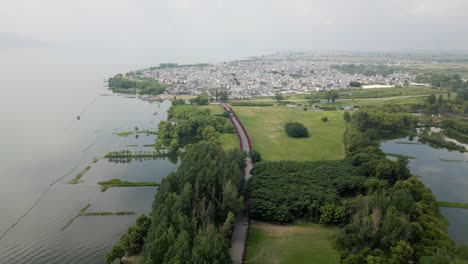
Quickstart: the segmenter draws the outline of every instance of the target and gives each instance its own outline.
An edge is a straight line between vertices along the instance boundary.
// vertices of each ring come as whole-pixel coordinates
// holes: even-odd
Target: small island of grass
[[[438,201],[439,206],[441,207],[458,208],[464,209],[468,209],[468,203],[466,204],[452,202]]]
[[[125,132],[116,132],[112,134],[119,136],[120,137],[127,137],[135,132],[131,131],[127,131]]]
[[[119,179],[113,179],[108,181],[102,182],[98,182],[98,183],[101,187],[101,191],[104,192],[109,188],[114,187],[140,187],[155,186],[159,186],[159,184],[155,182],[136,182],[122,181]]]

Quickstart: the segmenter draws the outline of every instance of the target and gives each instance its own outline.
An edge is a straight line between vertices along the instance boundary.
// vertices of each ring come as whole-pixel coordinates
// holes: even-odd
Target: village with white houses
[[[386,75],[377,74],[373,75],[358,73],[351,74],[340,70],[340,66],[353,65],[365,65],[361,62],[340,57],[320,55],[303,55],[279,54],[257,57],[241,60],[211,64],[180,65],[173,63],[162,64],[158,67],[154,67],[139,72],[143,77],[157,80],[168,87],[168,92],[173,95],[197,95],[203,93],[211,94],[213,90],[222,90],[227,91],[230,99],[246,99],[259,97],[272,96],[277,93],[290,94],[302,94],[325,90],[336,90],[349,88],[351,82],[358,82],[364,88],[383,88],[399,86],[426,86],[428,85],[414,83],[415,75],[409,72],[396,70]],[[402,69],[406,65],[416,63],[412,61],[398,59],[378,58],[372,62],[367,61],[364,63],[372,68],[372,64],[395,69]]]

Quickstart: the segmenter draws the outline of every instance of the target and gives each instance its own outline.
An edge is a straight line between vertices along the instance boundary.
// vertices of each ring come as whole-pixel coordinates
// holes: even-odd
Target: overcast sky
[[[152,48],[169,53],[188,52],[206,53],[217,51],[254,54],[287,50],[437,50],[468,49],[468,0],[1,0],[0,13],[0,48],[59,46],[87,48],[140,49]]]

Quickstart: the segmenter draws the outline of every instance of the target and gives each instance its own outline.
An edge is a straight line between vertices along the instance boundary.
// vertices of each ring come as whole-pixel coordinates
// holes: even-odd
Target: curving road
[[[237,213],[237,217],[232,236],[230,252],[231,257],[233,264],[239,264],[243,263],[243,258],[245,246],[246,241],[249,227],[248,220],[248,214],[247,207],[244,205]],[[231,112],[230,119],[236,130],[236,132],[239,138],[240,144],[241,149],[247,152],[249,152],[251,148],[250,140],[246,131],[241,124],[240,121],[231,108],[224,103],[221,103],[221,106],[226,110]],[[253,167],[252,161],[248,156],[246,159],[246,168],[244,172],[245,179],[244,184],[244,190],[246,187],[247,182],[251,176],[250,171]]]

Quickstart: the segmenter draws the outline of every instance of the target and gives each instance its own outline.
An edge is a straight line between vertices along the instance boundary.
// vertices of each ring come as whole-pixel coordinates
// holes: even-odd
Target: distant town
[[[382,88],[404,86],[431,86],[427,84],[415,83],[415,74],[404,70],[406,66],[428,62],[410,60],[399,58],[375,58],[371,61],[360,62],[358,58],[348,58],[340,56],[286,53],[264,56],[235,61],[210,64],[179,65],[174,63],[166,63],[159,66],[126,74],[132,76],[136,75],[140,78],[156,80],[167,86],[168,94],[177,95],[197,95],[202,93],[213,94],[213,91],[227,91],[230,99],[247,99],[259,97],[273,96],[277,93],[290,94],[302,94],[325,90],[336,90],[348,88],[353,83],[357,86],[365,88]],[[373,70],[370,73],[366,67]]]

